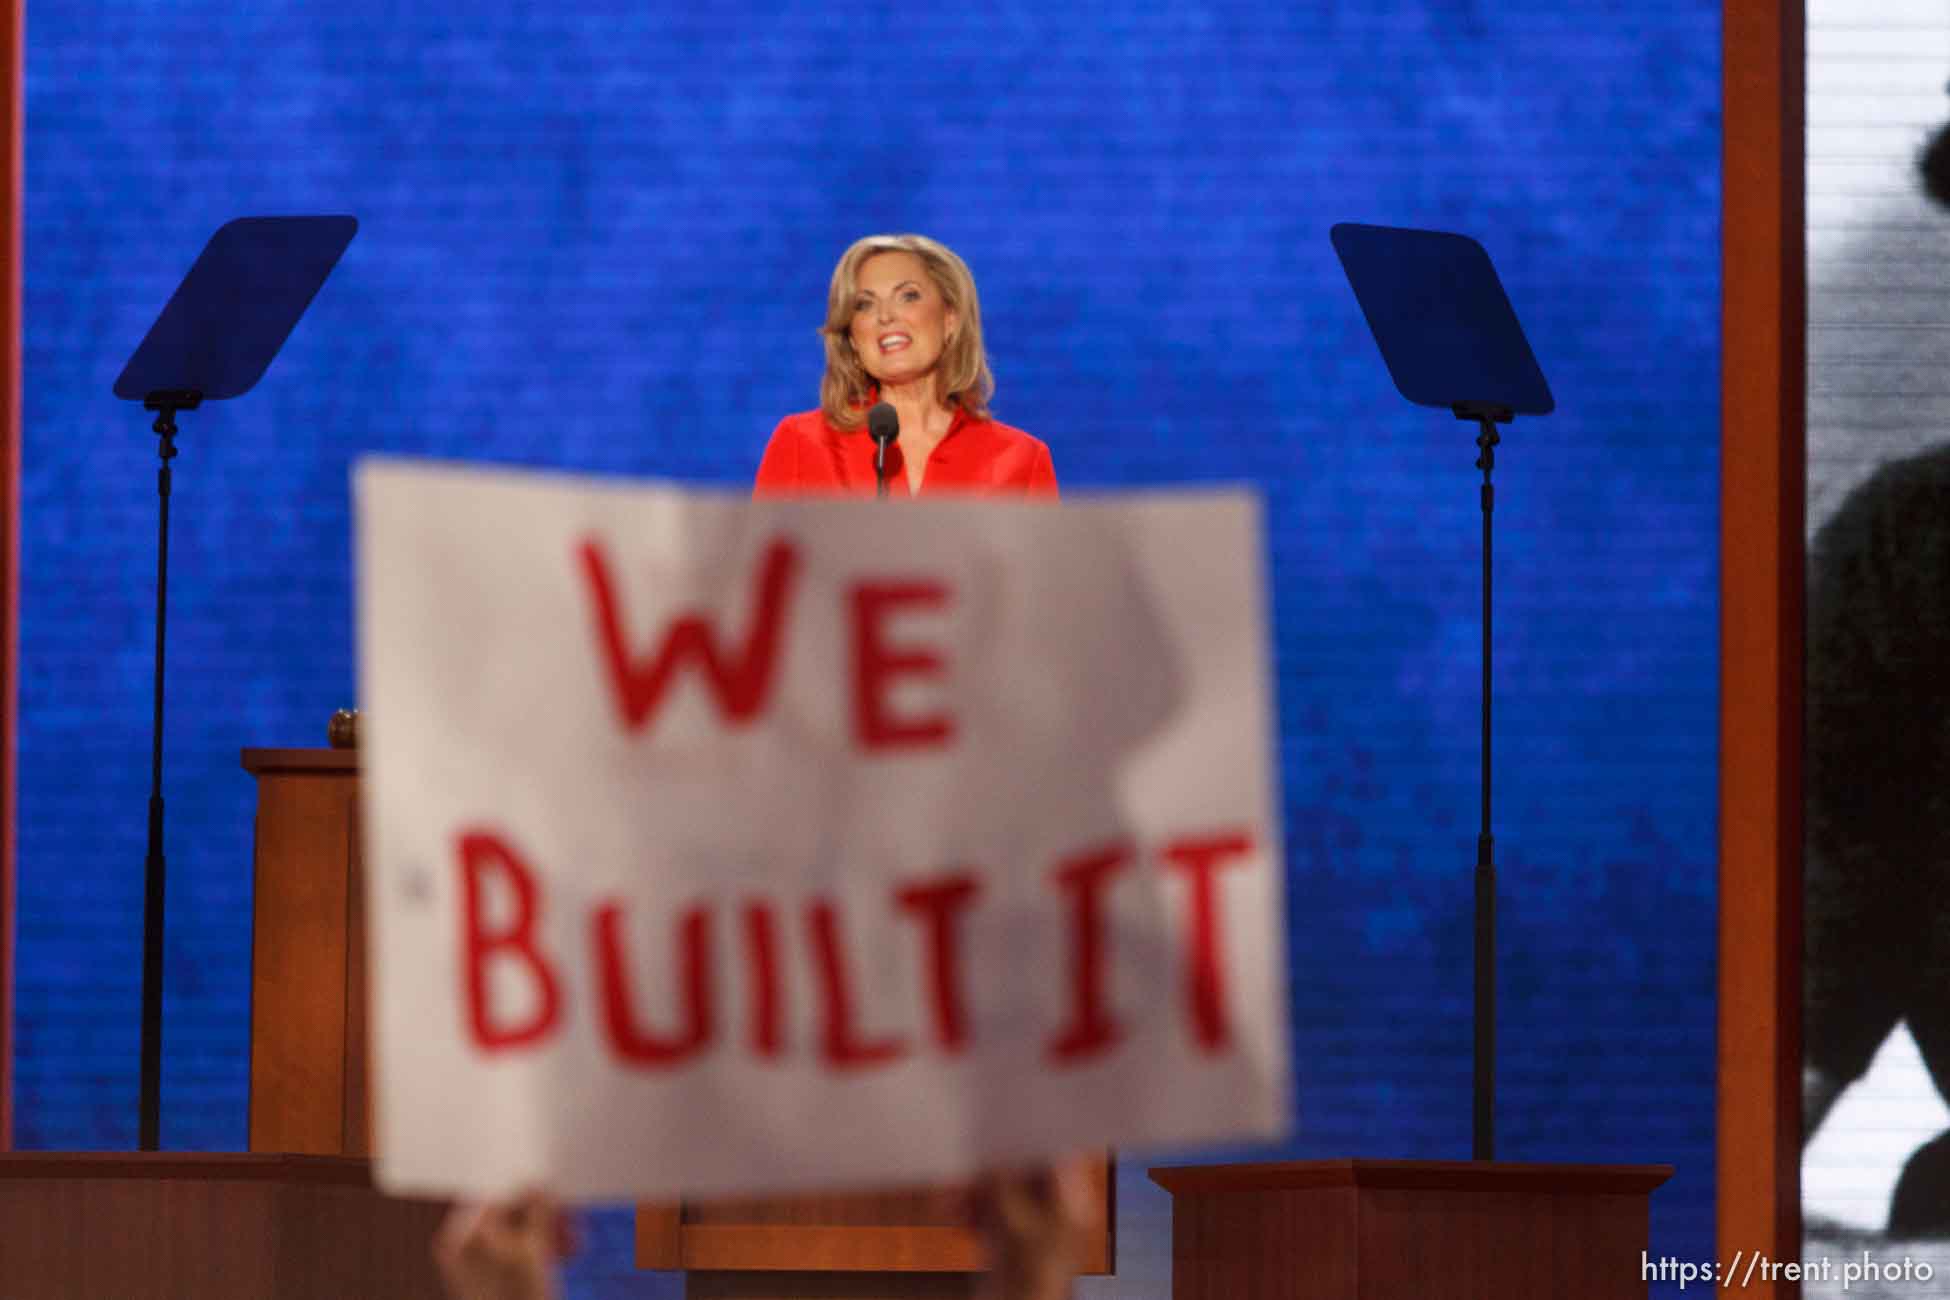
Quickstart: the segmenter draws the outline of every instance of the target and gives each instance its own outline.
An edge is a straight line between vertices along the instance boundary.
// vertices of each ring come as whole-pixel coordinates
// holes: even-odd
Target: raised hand
[[[1074,1158],[1058,1162],[1047,1169],[1002,1171],[991,1174],[976,1184],[972,1205],[975,1224],[983,1234],[989,1251],[989,1269],[982,1294],[984,1300],[1063,1300],[1071,1294],[1071,1280],[1086,1262],[1088,1249],[1100,1225],[1101,1206],[1086,1159]]]
[[[451,1300],[558,1300],[554,1262],[569,1249],[567,1226],[561,1213],[548,1195],[534,1191],[512,1202],[457,1205],[434,1239],[433,1252]]]

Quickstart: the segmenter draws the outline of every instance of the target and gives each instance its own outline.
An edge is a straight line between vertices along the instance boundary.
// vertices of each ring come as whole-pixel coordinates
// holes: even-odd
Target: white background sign
[[[1103,498],[1084,503],[766,501],[637,484],[379,461],[357,471],[360,681],[380,1178],[394,1192],[494,1195],[539,1182],[570,1198],[661,1197],[917,1183],[1071,1150],[1279,1135],[1290,1117],[1283,898],[1258,506],[1241,493]]]

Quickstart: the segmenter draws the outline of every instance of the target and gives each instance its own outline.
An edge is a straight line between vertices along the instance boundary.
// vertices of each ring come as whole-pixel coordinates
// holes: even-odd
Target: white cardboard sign
[[[572,1199],[732,1194],[934,1181],[1069,1150],[1277,1136],[1289,1123],[1285,924],[1258,505],[1239,492],[1103,497],[1083,503],[753,501],[668,486],[380,460],[356,471],[359,661],[379,1176],[393,1192],[490,1196],[541,1183]]]

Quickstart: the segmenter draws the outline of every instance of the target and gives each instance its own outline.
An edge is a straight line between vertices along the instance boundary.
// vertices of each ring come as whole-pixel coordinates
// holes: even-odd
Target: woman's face
[[[958,324],[957,312],[948,307],[919,255],[904,251],[887,251],[870,256],[859,268],[849,339],[866,371],[883,386],[912,381],[934,370]]]

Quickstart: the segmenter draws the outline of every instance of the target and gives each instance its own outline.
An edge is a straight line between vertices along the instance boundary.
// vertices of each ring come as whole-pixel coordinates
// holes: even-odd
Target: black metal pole
[[[160,438],[158,479],[159,517],[152,731],[152,780],[148,808],[145,872],[139,1102],[139,1148],[147,1152],[159,1149],[165,882],[163,843],[164,813],[162,781],[164,678],[170,496],[172,483],[170,461],[176,456],[174,413],[199,406],[200,393],[170,392],[149,395],[144,406],[158,413],[153,429]]]
[[[1492,643],[1492,540],[1494,447],[1501,441],[1491,416],[1479,416],[1478,466],[1483,475],[1480,497],[1482,518],[1481,703],[1481,817],[1475,878],[1475,1006],[1473,1159],[1494,1160],[1495,1016],[1495,890],[1494,839],[1491,831]]]

